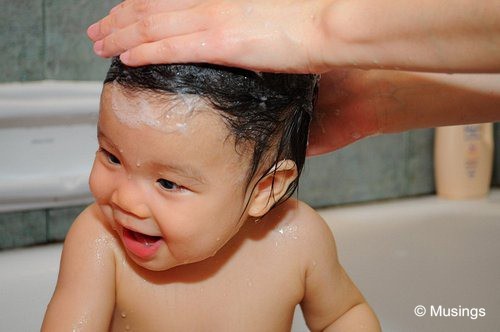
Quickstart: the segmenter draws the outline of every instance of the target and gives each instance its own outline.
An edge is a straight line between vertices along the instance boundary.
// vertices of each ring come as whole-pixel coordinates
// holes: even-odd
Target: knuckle
[[[151,1],[149,0],[135,0],[134,4],[133,5],[133,9],[136,13],[140,14],[144,14],[148,12],[150,8],[151,4]]]
[[[101,34],[106,35],[108,35],[112,33],[117,27],[117,19],[116,15],[112,14],[110,14],[105,18],[100,21],[99,27]]]
[[[150,40],[152,36],[152,31],[154,30],[155,22],[153,16],[149,16],[144,18],[139,21],[138,30],[139,33],[142,38],[148,41],[150,41]]]
[[[177,53],[177,47],[173,44],[167,40],[163,40],[160,44],[157,50],[158,56],[161,58],[170,58],[176,55]]]
[[[114,53],[117,52],[121,52],[125,50],[125,48],[121,44],[118,39],[114,35],[110,35],[110,36],[106,38],[103,40],[105,49],[108,49]]]
[[[112,14],[108,16],[108,19],[106,23],[106,26],[108,30],[107,33],[111,33],[117,26],[117,16],[113,14]]]

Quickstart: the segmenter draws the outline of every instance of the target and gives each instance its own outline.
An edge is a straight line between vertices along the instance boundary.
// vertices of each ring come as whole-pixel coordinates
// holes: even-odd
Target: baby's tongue
[[[149,246],[160,240],[162,238],[159,236],[152,236],[136,232],[132,232],[133,235],[136,240],[146,246]]]

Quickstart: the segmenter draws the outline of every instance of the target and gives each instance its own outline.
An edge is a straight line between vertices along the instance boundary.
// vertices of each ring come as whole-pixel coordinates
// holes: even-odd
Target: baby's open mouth
[[[124,228],[124,232],[130,233],[126,235],[128,235],[134,239],[138,242],[139,242],[146,246],[150,246],[163,238],[160,236],[153,236],[137,232]]]
[[[123,243],[128,250],[136,256],[143,259],[149,259],[153,257],[156,253],[160,247],[163,242],[163,238],[160,236],[155,236],[149,235],[123,228]]]

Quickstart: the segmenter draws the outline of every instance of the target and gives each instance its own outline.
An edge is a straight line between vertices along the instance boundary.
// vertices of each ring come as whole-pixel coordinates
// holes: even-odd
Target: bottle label
[[[465,125],[464,128],[464,138],[467,143],[466,148],[465,163],[465,167],[466,173],[469,178],[475,178],[478,167],[480,154],[479,150],[481,134],[481,129],[480,125]]]

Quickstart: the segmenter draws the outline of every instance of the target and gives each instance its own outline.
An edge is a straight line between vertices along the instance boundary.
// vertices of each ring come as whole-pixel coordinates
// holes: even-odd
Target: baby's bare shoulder
[[[95,207],[91,205],[82,212],[75,220],[67,235],[64,243],[56,289],[47,311],[42,329],[44,331],[69,330],[82,316],[82,311],[89,319],[85,326],[94,331],[103,331],[109,323],[115,300],[115,259],[113,252],[114,240]]]
[[[293,199],[290,199],[277,207],[275,214],[270,216],[272,218],[277,218],[276,228],[283,229],[295,230],[297,239],[301,238],[304,241],[299,241],[305,244],[312,242],[316,243],[320,240],[325,240],[329,241],[331,238],[331,232],[329,227],[324,220],[315,210],[305,203],[301,201]]]
[[[287,250],[294,255],[303,258],[304,264],[308,265],[318,257],[325,249],[330,253],[335,250],[335,243],[333,235],[329,227],[322,217],[312,208],[305,203],[294,199],[290,199],[275,208],[266,216],[266,220],[273,229],[273,232],[278,239],[282,239],[283,244],[288,246]]]
[[[97,206],[95,204],[91,204],[80,213],[71,226],[66,237],[64,247],[79,245],[84,244],[87,249],[90,246],[98,246],[102,247],[101,250],[109,249],[113,251],[117,248],[117,240],[116,236]]]

